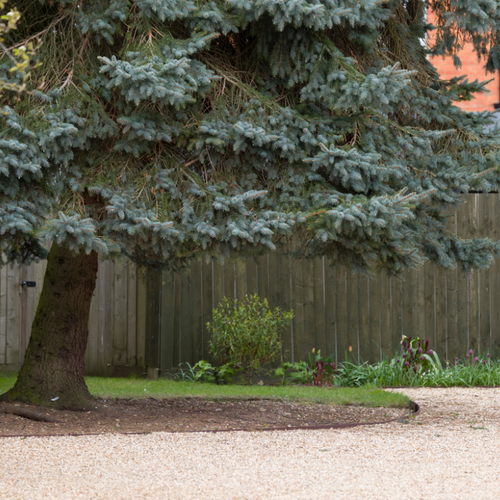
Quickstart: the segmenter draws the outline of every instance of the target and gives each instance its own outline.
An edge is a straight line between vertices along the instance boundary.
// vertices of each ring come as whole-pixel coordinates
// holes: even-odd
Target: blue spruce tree
[[[500,69],[500,5],[496,0],[388,0],[40,0],[19,0],[17,6],[25,21],[5,36],[5,47],[41,39],[38,55],[41,64],[30,73],[25,94],[17,95],[8,88],[19,79],[5,56],[0,61],[2,111],[0,131],[0,253],[5,264],[49,257],[47,272],[25,360],[16,384],[2,399],[22,399],[45,405],[57,393],[59,407],[86,408],[91,398],[83,379],[89,308],[95,284],[98,258],[125,257],[145,267],[181,269],[190,259],[283,248],[292,235],[298,242],[301,257],[328,256],[337,263],[366,274],[382,267],[395,274],[431,259],[443,267],[486,268],[500,246],[487,239],[461,240],[445,228],[445,217],[469,190],[491,191],[499,187],[500,133],[486,130],[493,122],[492,113],[466,114],[454,104],[485,90],[484,83],[463,79],[441,80],[428,56],[452,55],[458,65],[462,45],[471,41],[490,71]],[[436,12],[436,26],[427,23],[428,8]]]

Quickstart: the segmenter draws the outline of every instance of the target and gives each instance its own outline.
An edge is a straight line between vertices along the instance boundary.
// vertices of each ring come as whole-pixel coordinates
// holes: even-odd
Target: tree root
[[[36,421],[45,422],[55,423],[59,423],[60,421],[48,415],[43,414],[32,410],[11,405],[2,404],[0,407],[0,413],[10,414]]]

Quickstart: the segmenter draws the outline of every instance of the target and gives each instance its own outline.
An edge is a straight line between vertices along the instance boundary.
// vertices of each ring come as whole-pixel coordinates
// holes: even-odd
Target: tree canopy
[[[0,252],[7,261],[25,262],[46,256],[45,241],[52,240],[74,252],[94,250],[104,257],[124,256],[144,266],[180,268],[189,257],[279,247],[295,233],[303,256],[327,255],[334,261],[362,272],[382,266],[394,274],[430,259],[444,266],[486,267],[499,245],[483,239],[463,241],[446,229],[446,215],[468,190],[490,191],[498,188],[499,133],[484,130],[492,121],[491,113],[465,113],[454,104],[485,90],[484,83],[460,78],[441,80],[428,56],[453,54],[458,64],[461,46],[471,41],[491,71],[500,68],[498,33],[500,9],[497,0],[438,1],[404,0],[161,0],[19,1],[16,5],[26,20],[4,38],[12,46],[41,39],[38,56],[43,64],[31,72],[29,83],[34,91],[16,100],[5,90],[0,135]],[[0,62],[0,78],[4,83],[19,79],[6,56]],[[436,27],[427,22],[427,8],[434,9]]]

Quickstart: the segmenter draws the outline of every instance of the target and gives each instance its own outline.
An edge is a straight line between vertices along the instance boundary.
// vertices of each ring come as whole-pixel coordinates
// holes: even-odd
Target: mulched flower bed
[[[253,430],[275,427],[309,427],[336,423],[345,424],[383,421],[403,416],[406,410],[399,408],[371,408],[355,406],[332,406],[324,404],[304,404],[271,400],[215,401],[198,398],[154,399],[99,399],[95,400],[95,408],[91,411],[80,412],[52,410],[19,403],[10,406],[11,408],[36,412],[58,422],[42,422],[7,413],[0,413],[0,435],[50,435],[108,433],[175,432],[238,429]]]

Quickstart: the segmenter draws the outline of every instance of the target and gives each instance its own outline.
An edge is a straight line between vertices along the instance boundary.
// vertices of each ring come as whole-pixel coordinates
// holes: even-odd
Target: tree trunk
[[[98,255],[93,251],[88,255],[81,252],[77,255],[72,254],[68,249],[53,243],[49,254],[42,292],[34,321],[30,340],[24,361],[15,386],[8,392],[0,396],[0,400],[27,401],[38,405],[78,410],[92,407],[92,399],[84,380],[84,361],[88,335],[88,323],[91,300],[95,287],[98,264]]]

